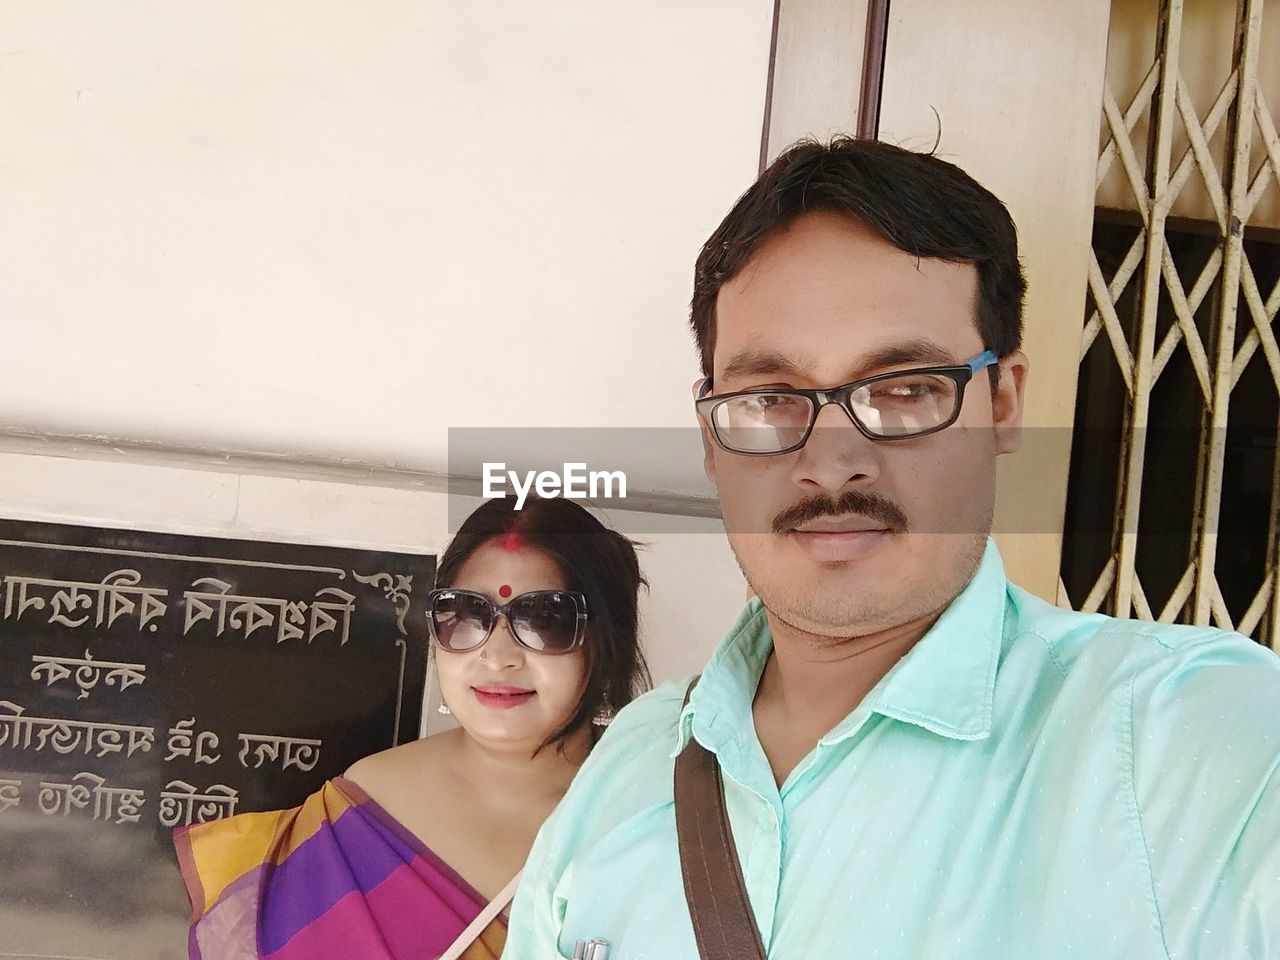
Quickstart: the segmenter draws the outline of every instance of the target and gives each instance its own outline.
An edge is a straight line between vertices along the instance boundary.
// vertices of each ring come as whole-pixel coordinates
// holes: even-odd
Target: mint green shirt
[[[691,734],[717,755],[724,774],[727,804],[752,908],[769,958],[779,960],[900,958],[904,960],[1245,960],[1280,957],[1280,657],[1246,638],[1211,629],[1128,621],[1060,610],[1007,583],[993,544],[972,581],[921,640],[777,787],[753,727],[752,700],[773,641],[760,602],[750,602],[710,660],[686,709],[680,709],[687,681],[664,684],[621,712],[538,837],[514,906],[504,960],[571,958],[576,939],[608,939],[610,960],[697,960],[682,884],[672,802],[673,759]]]

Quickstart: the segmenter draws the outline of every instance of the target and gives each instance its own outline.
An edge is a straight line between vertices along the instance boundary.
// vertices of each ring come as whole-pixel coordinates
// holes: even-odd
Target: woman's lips
[[[472,687],[473,694],[482,705],[495,709],[503,710],[515,708],[523,704],[536,695],[536,691],[528,689],[506,685],[482,685]]]

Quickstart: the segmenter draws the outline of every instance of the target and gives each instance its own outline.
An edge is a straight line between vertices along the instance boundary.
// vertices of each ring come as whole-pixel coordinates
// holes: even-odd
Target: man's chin
[[[768,549],[745,559],[740,553],[738,560],[750,584],[772,616],[793,627],[817,636],[846,637],[881,631],[939,612],[968,584],[981,560],[986,537],[967,536],[961,544],[953,534],[940,537],[906,533],[879,533],[849,541],[805,541],[793,533],[771,535]]]
[[[834,597],[814,593],[806,595],[779,595],[776,589],[771,593],[761,594],[760,598],[772,618],[795,630],[812,636],[841,640],[874,632],[894,626],[892,605],[884,603],[882,597],[865,595]]]
[[[843,637],[890,625],[903,604],[904,573],[901,562],[902,535],[880,531],[852,534],[810,536],[793,532],[769,535],[770,551],[746,558],[739,552],[738,561],[752,588],[771,614],[794,627],[819,636]]]

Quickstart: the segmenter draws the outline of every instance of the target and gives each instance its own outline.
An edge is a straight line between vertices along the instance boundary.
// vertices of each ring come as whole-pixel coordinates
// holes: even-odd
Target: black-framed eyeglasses
[[[567,590],[536,590],[517,595],[504,604],[497,604],[480,592],[441,587],[427,594],[427,616],[432,638],[439,648],[451,652],[467,652],[480,648],[492,634],[499,615],[505,617],[515,640],[526,649],[541,654],[557,655],[570,653],[583,643],[588,615],[585,595]]]
[[[952,425],[959,416],[967,383],[981,370],[998,362],[999,356],[988,349],[962,365],[919,368],[880,374],[828,389],[763,389],[708,396],[712,381],[705,380],[694,403],[718,445],[730,453],[751,456],[772,456],[796,451],[806,444],[822,407],[833,403],[841,406],[861,433],[872,440],[905,440],[935,433]]]

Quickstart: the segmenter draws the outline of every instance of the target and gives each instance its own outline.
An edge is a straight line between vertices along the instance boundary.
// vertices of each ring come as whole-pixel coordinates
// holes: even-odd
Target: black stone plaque
[[[358,758],[418,736],[426,672],[427,646],[419,604],[435,579],[433,556],[0,520],[0,958],[69,957],[99,960],[177,960],[184,957],[189,912],[171,843],[172,828],[231,814],[294,806]]]

